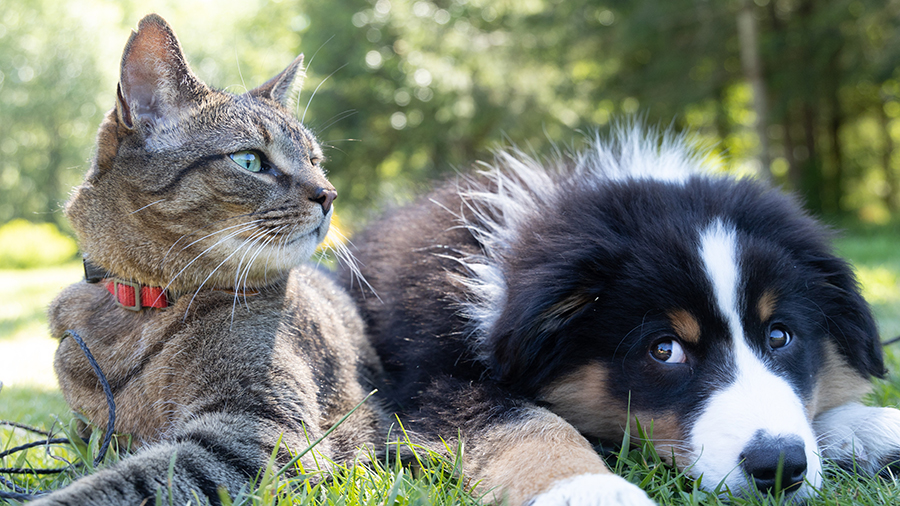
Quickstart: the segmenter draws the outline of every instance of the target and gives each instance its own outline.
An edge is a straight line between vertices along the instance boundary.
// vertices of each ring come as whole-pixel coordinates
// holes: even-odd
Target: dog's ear
[[[508,280],[508,291],[503,310],[485,340],[491,372],[494,378],[515,392],[527,395],[536,393],[564,368],[568,356],[583,356],[587,343],[582,341],[582,332],[573,330],[585,324],[579,320],[601,297],[606,281],[600,273],[616,273],[616,260],[612,251],[599,248],[590,255],[585,255],[586,261],[545,263],[524,273],[520,272],[513,276],[516,280]]]
[[[882,378],[886,373],[883,356],[883,351],[872,310],[861,294],[860,286],[849,264],[844,260],[832,255],[819,255],[808,259],[808,263],[821,276],[811,287],[810,297],[824,316],[824,329],[831,337],[841,353],[852,367],[865,377],[872,376]]]

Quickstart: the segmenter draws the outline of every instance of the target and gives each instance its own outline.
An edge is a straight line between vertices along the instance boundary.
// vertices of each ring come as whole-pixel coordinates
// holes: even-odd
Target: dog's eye
[[[686,362],[686,356],[680,343],[674,340],[663,340],[658,342],[651,347],[650,353],[653,358],[662,362],[672,364]]]
[[[788,329],[780,325],[776,325],[771,327],[769,331],[768,342],[771,349],[778,349],[786,346],[792,341],[792,335]]]

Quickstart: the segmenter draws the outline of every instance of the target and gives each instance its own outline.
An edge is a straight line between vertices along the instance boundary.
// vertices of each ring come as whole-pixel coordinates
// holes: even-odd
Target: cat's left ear
[[[286,69],[271,79],[260,86],[248,92],[252,96],[274,100],[290,111],[295,111],[299,94],[305,75],[305,71],[303,67],[304,55],[300,54]]]
[[[130,129],[139,129],[146,125],[151,126],[165,119],[178,116],[180,110],[191,107],[209,92],[209,88],[196,77],[189,67],[173,30],[161,17],[151,13],[140,21],[138,31],[132,34],[123,53],[117,100],[117,112],[120,123]]]

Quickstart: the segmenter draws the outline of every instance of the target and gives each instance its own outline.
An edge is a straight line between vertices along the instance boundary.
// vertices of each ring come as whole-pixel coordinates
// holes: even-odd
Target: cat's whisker
[[[251,242],[243,244],[241,248],[246,247],[246,251],[242,256],[235,271],[234,292],[234,298],[232,306],[232,324],[233,324],[236,307],[240,299],[240,293],[244,292],[244,305],[249,308],[249,304],[247,304],[245,286],[246,288],[246,276],[249,276],[249,272],[252,267],[253,259],[261,252],[269,238],[265,232],[261,232],[258,236],[253,238]],[[261,241],[262,239],[262,245],[250,259],[247,263],[247,267],[242,269],[244,261],[255,245]]]
[[[378,294],[365,278],[360,269],[357,261],[351,250],[347,245],[352,245],[352,243],[337,227],[332,227],[329,233],[335,234],[341,240],[332,241],[328,247],[334,252],[337,259],[349,269],[351,276],[351,288],[354,282],[359,282],[360,287],[365,286],[375,296],[377,300],[381,300]]]
[[[335,150],[340,152],[346,154],[346,151],[330,143],[333,142],[340,142],[344,141],[351,142],[357,142],[361,139],[338,139],[321,143],[320,145],[329,149]]]
[[[333,148],[335,147],[330,143],[342,142],[361,142],[361,139],[345,138],[347,139],[335,139],[324,141],[319,145],[324,145]]]
[[[346,63],[339,67],[321,81],[314,90],[301,117],[300,122],[304,124],[305,117],[309,107],[311,103],[317,92],[324,83],[331,77],[348,65],[348,63]]]
[[[236,47],[235,49],[235,56],[236,60],[237,68],[241,82],[242,87],[243,87],[245,92],[248,90],[242,72],[239,56]]]
[[[251,258],[248,264],[243,280],[243,285],[246,286],[247,278],[249,274],[250,269],[256,260],[259,256],[271,243],[277,239],[277,234],[281,230],[276,231],[276,235],[272,235],[265,240],[260,246],[255,254]],[[266,272],[264,269],[264,274],[265,284],[268,285]],[[245,304],[246,302],[246,294],[245,296]]]
[[[167,200],[168,199],[161,199],[146,205],[136,210],[129,213],[129,215],[131,215],[135,214],[152,206],[163,202]]]
[[[224,228],[209,234],[188,244],[182,248],[182,251],[192,246],[197,243],[202,241],[219,233],[242,226],[247,225],[251,225],[265,221],[262,219],[258,219]]]
[[[249,216],[252,214],[243,214],[241,215],[234,216],[221,220],[217,220],[204,226],[200,229],[183,235],[172,244],[164,256],[163,263],[167,259],[169,255],[180,241],[188,237],[199,234],[203,230],[205,230],[222,222],[229,221]],[[257,223],[264,220],[254,220],[252,221],[243,223],[222,229],[212,233],[199,240],[202,240],[208,238],[218,233],[226,231],[233,228],[254,223]],[[187,245],[182,251],[188,247]]]
[[[280,251],[282,262],[284,262],[287,255],[286,252],[290,240],[294,235],[298,224],[293,224],[288,233],[284,234],[281,238],[281,244]]]
[[[186,319],[191,306],[199,293],[205,285],[221,267],[231,259],[235,255],[240,252],[246,243],[254,238],[258,234],[263,234],[263,231],[257,231],[249,238],[245,239],[243,243],[239,246],[212,270],[195,291],[185,311],[184,319]]]
[[[246,246],[246,250],[242,256],[241,256],[235,269],[234,280],[233,285],[236,291],[240,289],[242,275],[244,262],[248,254],[250,254],[254,245],[266,237],[266,233],[262,230],[261,233],[252,238],[252,242],[250,242],[248,247],[246,242],[240,246],[243,248]],[[248,270],[250,265],[253,262],[248,262]]]
[[[329,121],[325,126],[316,129],[317,135],[322,133],[328,129],[331,126],[358,113],[358,111],[354,109],[350,109],[338,114],[334,116],[328,120]]]
[[[234,237],[244,232],[252,230],[256,227],[252,225],[244,224],[245,226],[219,240],[211,246],[196,256],[173,277],[164,288],[167,290],[178,277],[182,274],[193,264],[203,256],[217,246]]]
[[[332,35],[316,49],[312,56],[306,64],[306,70],[311,69],[316,57],[319,53],[336,35]],[[311,96],[309,101],[307,104],[306,109],[308,109],[313,97]],[[300,105],[299,101],[296,103],[297,111],[294,113],[299,112],[299,107]],[[305,109],[301,119],[301,124],[306,114],[306,110]]]

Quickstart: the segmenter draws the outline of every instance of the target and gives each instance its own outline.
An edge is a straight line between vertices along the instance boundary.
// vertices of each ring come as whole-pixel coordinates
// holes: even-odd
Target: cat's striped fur
[[[34,504],[152,504],[157,494],[180,505],[197,498],[216,504],[223,489],[233,496],[262,470],[277,446],[277,463],[284,464],[364,399],[380,369],[352,303],[327,275],[302,264],[326,236],[336,194],[319,165],[323,155],[313,135],[292,116],[296,91],[302,76],[302,55],[274,79],[240,96],[206,87],[189,69],[173,31],[162,18],[152,14],[143,19],[124,50],[116,105],[99,128],[96,156],[83,184],[76,188],[65,210],[86,256],[112,277],[168,290],[169,306],[132,311],[118,303],[103,283],[80,282],[65,289],[50,307],[51,331],[60,340],[55,365],[61,387],[71,407],[102,428],[107,422],[107,406],[101,387],[79,347],[63,334],[71,328],[84,338],[109,380],[117,404],[116,432],[133,435],[141,450],[119,463],[42,498]],[[313,451],[337,462],[355,457],[357,449],[377,442],[384,417],[378,406],[368,401]],[[312,452],[302,462],[314,467]],[[175,474],[169,486],[170,464]]]

